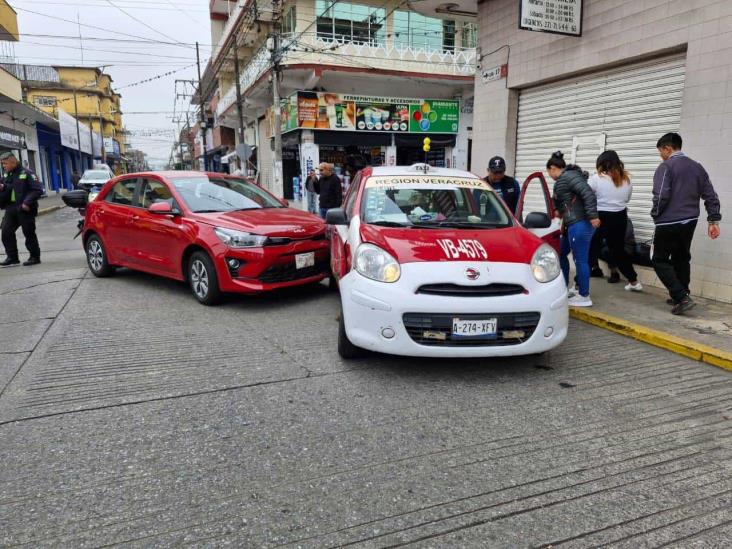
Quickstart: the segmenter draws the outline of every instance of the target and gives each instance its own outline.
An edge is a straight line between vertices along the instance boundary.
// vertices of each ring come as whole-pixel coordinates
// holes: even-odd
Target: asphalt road
[[[44,264],[33,268],[14,267],[0,271],[0,545],[87,547],[120,544],[128,546],[344,547],[547,547],[725,547],[732,536],[732,378],[727,372],[576,322],[562,348],[541,359],[445,361],[374,356],[351,363],[340,360],[336,351],[338,297],[324,287],[253,298],[232,298],[216,309],[199,306],[183,284],[126,271],[110,279],[96,280],[88,273],[78,241],[71,241],[77,213],[67,209],[39,219]]]

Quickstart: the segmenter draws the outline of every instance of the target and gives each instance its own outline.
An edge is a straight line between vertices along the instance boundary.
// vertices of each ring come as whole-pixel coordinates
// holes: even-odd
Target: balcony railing
[[[270,52],[266,47],[262,47],[253,57],[240,76],[240,83],[242,92],[248,89],[270,66]],[[233,83],[228,90],[220,99],[217,106],[216,111],[217,116],[221,115],[233,105],[236,103],[236,87]]]

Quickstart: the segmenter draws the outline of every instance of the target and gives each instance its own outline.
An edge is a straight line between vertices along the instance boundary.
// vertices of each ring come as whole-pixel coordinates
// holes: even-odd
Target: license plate
[[[295,255],[296,269],[300,269],[314,266],[315,262],[315,253],[313,252],[306,253],[300,254]]]
[[[493,318],[477,320],[462,320],[458,318],[453,318],[453,325],[452,334],[453,338],[464,338],[487,339],[497,338],[497,318]]]

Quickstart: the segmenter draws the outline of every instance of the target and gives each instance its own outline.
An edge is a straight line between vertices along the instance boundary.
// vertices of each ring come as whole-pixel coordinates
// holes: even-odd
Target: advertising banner
[[[0,146],[12,149],[22,149],[26,148],[26,143],[24,134],[16,130],[0,126]]]
[[[519,29],[528,30],[573,36],[582,36],[582,16],[583,0],[520,0],[520,14]]]
[[[102,136],[98,133],[94,132],[92,133],[93,147],[93,154],[95,158],[102,158]]]
[[[320,92],[298,92],[282,102],[282,128],[283,132],[300,129],[370,132],[407,133],[457,133],[459,125],[459,100],[428,100],[424,99],[366,96]]]
[[[62,110],[58,110],[58,115],[62,145],[75,150],[81,150],[81,152],[88,154],[92,154],[92,143],[89,128],[86,124],[79,123],[77,133],[77,122],[74,117]],[[81,143],[79,143],[79,136],[81,139]]]

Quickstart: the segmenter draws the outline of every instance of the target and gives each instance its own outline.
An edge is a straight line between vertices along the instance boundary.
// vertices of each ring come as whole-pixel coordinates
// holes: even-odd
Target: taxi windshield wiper
[[[480,222],[475,223],[466,221],[439,221],[441,222],[419,224],[419,226],[429,226],[437,228],[444,227],[451,228],[474,229],[482,229],[491,228],[508,227],[509,225],[502,223]]]
[[[230,210],[210,209],[202,209],[198,210],[193,210],[193,213],[217,213],[221,212],[230,211]]]
[[[393,221],[383,220],[375,220],[377,221],[366,222],[369,224],[379,226],[388,227],[392,227],[409,228],[415,225],[410,225]]]

